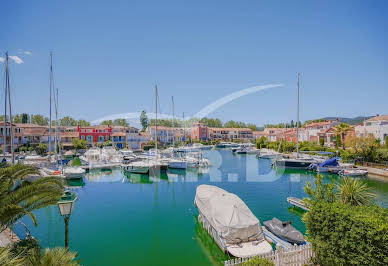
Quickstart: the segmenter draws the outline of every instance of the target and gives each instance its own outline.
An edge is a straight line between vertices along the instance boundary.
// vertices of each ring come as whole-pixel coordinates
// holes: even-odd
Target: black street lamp
[[[75,202],[77,200],[77,196],[76,193],[68,190],[63,194],[60,200],[57,204],[61,215],[62,216],[64,217],[65,227],[65,248],[67,249],[69,245],[68,232],[69,219],[72,212],[74,208]]]

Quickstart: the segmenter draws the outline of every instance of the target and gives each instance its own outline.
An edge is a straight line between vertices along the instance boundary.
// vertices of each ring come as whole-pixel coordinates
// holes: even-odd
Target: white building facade
[[[355,128],[356,135],[357,137],[361,137],[374,136],[374,138],[379,139],[383,145],[384,144],[385,144],[386,137],[388,136],[388,115],[377,115],[374,117],[364,121],[362,125],[357,125]]]

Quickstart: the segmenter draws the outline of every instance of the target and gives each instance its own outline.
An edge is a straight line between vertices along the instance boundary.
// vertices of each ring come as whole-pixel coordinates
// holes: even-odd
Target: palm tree
[[[26,215],[30,216],[35,226],[37,223],[35,216],[32,211],[49,205],[56,204],[60,198],[63,192],[63,181],[57,177],[40,177],[33,181],[27,176],[32,175],[39,175],[38,167],[33,166],[16,164],[2,169],[0,169],[0,232],[7,227],[12,225],[21,218]]]
[[[56,247],[52,249],[46,248],[42,255],[40,249],[34,249],[29,252],[25,253],[25,257],[26,265],[30,266],[77,266],[81,264],[76,260],[77,254],[76,252],[70,252],[68,249],[60,247]]]
[[[366,183],[360,180],[349,177],[344,177],[342,181],[337,186],[339,199],[342,203],[346,204],[350,204],[355,206],[366,205],[370,204],[373,199],[374,199],[375,195],[374,193],[370,192],[370,190]]]
[[[67,249],[58,247],[52,249],[46,248],[43,254],[41,252],[40,247],[36,248],[32,248],[28,249],[23,252],[15,255],[11,248],[7,247],[5,248],[0,248],[0,266],[76,266],[80,265],[76,258],[78,253],[71,252]]]
[[[342,149],[345,149],[345,145],[344,141],[346,132],[350,130],[351,128],[349,124],[341,123],[334,128],[335,129],[335,133],[341,137]]]
[[[20,256],[16,256],[11,253],[10,248],[6,247],[7,248],[1,248],[0,246],[0,266],[24,266],[25,264],[24,265],[25,259]]]

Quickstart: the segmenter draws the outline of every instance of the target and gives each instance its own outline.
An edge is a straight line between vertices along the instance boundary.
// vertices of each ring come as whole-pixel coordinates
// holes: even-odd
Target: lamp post
[[[61,215],[62,216],[64,217],[65,227],[65,248],[67,249],[69,245],[68,233],[69,219],[72,212],[74,208],[75,202],[77,200],[77,196],[76,193],[71,191],[67,190],[62,196],[60,200],[57,204]]]

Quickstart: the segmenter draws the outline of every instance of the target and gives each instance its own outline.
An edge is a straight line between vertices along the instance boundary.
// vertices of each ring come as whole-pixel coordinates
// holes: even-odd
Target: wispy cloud
[[[1,57],[0,58],[0,62],[4,62],[5,60],[5,58]]]
[[[32,55],[32,52],[28,50],[18,49],[18,53],[24,55]]]
[[[16,63],[17,64],[21,64],[25,62],[20,58],[21,57],[16,56],[10,56],[8,57]]]

